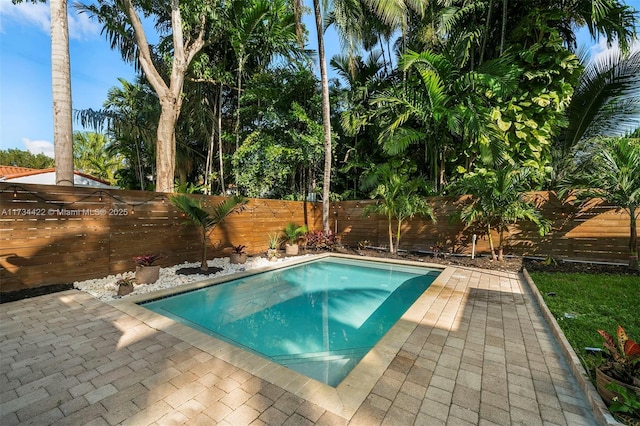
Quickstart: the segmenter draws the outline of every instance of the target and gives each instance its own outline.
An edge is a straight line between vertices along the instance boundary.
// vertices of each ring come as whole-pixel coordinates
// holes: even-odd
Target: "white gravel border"
[[[85,292],[96,298],[106,302],[161,290],[168,289],[183,285],[226,275],[273,266],[285,260],[291,260],[291,257],[278,259],[274,261],[270,261],[266,258],[260,256],[248,257],[246,264],[230,264],[228,257],[212,259],[208,261],[209,268],[222,268],[222,270],[214,274],[177,275],[176,271],[183,268],[199,268],[201,263],[184,263],[160,269],[159,279],[154,284],[134,284],[134,291],[127,296],[118,296],[116,282],[123,278],[134,278],[134,271],[126,272],[97,279],[74,282],[74,288]],[[309,256],[310,255],[304,255],[297,258]]]

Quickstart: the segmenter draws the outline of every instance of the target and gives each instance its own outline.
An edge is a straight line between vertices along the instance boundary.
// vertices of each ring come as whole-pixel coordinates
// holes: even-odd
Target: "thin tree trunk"
[[[482,40],[480,55],[479,61],[479,65],[483,64],[486,45],[487,40],[488,36],[488,33],[490,26],[491,13],[493,5],[493,0],[490,0],[489,3],[487,15],[484,32]]]
[[[487,227],[487,231],[490,247],[491,254],[493,262],[494,261],[498,260],[497,259],[494,246],[493,240],[491,232],[491,227],[488,223]]]
[[[320,67],[322,95],[322,108],[324,135],[324,145],[325,149],[323,185],[323,227],[324,231],[330,231],[329,214],[331,165],[332,159],[331,134],[330,111],[328,78],[327,73],[324,44],[322,18],[319,0],[313,0],[318,43],[318,52]]]
[[[388,76],[388,67],[387,62],[384,45],[382,39],[379,39],[379,43],[383,60],[384,68],[384,73],[385,77]]]
[[[396,237],[396,247],[395,245],[396,252],[399,252],[399,247],[401,235],[401,230],[402,222],[403,221],[398,219]]]
[[[503,261],[504,259],[503,254],[504,248],[503,250],[504,238],[504,229],[502,225],[500,225],[498,229],[499,229],[499,236],[498,257],[498,261]]]
[[[640,263],[638,257],[638,247],[637,222],[637,218],[635,212],[635,207],[629,207],[630,219],[630,231],[629,250],[630,254],[629,261],[629,268],[640,270]]]
[[[388,218],[388,224],[389,244],[389,250],[391,254],[395,253],[393,241],[393,234],[392,223],[392,219],[389,215]]]
[[[207,252],[207,233],[205,228],[203,228],[203,235],[202,244],[203,242],[202,254],[201,265],[200,269],[203,271],[208,271]]]
[[[72,105],[70,74],[69,39],[67,13],[67,0],[51,0],[50,4],[51,28],[52,91],[53,105],[54,147],[56,173],[56,185],[69,186],[74,186],[73,146]]]
[[[212,194],[211,187],[210,177],[212,173],[213,161],[213,151],[215,148],[215,132],[216,120],[214,119],[211,124],[211,133],[208,147],[207,152],[205,172],[204,181],[205,193],[209,195]]]
[[[145,186],[143,169],[140,151],[139,143],[136,139],[135,143],[136,149],[137,163],[137,167],[138,177],[140,180],[140,187],[143,192],[145,190]]]
[[[222,93],[223,87],[221,82],[220,91],[218,101],[218,152],[219,158],[220,176],[221,192],[223,196],[226,195],[226,190],[224,176],[224,163],[223,158],[222,135]]]
[[[500,51],[500,55],[502,55],[504,51],[505,40],[506,36],[507,11],[507,0],[503,0],[503,8],[502,23],[501,34]]]
[[[241,88],[242,80],[241,82],[242,66],[242,58],[240,58],[238,67],[237,84],[237,92],[238,92],[236,117],[235,130],[236,142],[235,140],[236,146],[235,145],[236,152],[239,148],[239,143],[240,135],[239,137],[240,125],[240,111],[241,103],[240,99],[241,93]]]

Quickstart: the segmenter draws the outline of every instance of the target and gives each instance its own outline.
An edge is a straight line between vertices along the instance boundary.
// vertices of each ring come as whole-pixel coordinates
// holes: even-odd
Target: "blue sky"
[[[49,5],[26,3],[15,5],[9,0],[0,0],[0,149],[18,148],[36,153],[42,152],[53,157],[53,137],[49,21]],[[119,53],[111,51],[105,38],[100,33],[100,26],[84,15],[80,15],[70,6],[69,13],[71,70],[72,80],[72,99],[74,109],[101,108],[110,88],[119,85],[117,78],[132,80],[135,74],[132,67],[121,60]],[[328,58],[339,51],[336,35],[331,31],[326,40]],[[312,17],[308,15],[305,20],[310,33],[310,48],[315,49],[315,34]],[[640,8],[640,0],[628,0],[627,4]],[[594,44],[593,51],[598,52],[603,48]],[[590,43],[587,37],[582,35],[583,43]],[[80,130],[79,124],[74,123],[74,130]]]

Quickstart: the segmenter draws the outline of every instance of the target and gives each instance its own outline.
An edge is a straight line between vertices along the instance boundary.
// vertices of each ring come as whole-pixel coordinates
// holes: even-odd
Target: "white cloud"
[[[98,23],[90,19],[88,13],[78,13],[75,8],[71,9],[68,17],[70,38],[80,40],[99,36],[100,31],[100,27]]]
[[[22,141],[25,146],[26,146],[27,150],[33,154],[37,154],[41,153],[51,158],[54,158],[54,145],[52,142],[44,140],[31,140],[27,138],[23,138]]]
[[[8,20],[16,21],[25,24],[34,26],[47,34],[50,34],[50,11],[48,3],[35,3],[25,2],[17,4],[12,4],[12,0],[0,0],[0,34],[3,30],[1,22]],[[71,39],[82,40],[99,36],[100,28],[96,22],[90,20],[86,13],[79,14],[73,6],[68,8],[68,15],[69,35]]]
[[[0,0],[0,12],[1,22],[8,19],[22,22],[37,26],[40,30],[50,33],[49,7],[48,4],[40,3],[32,4],[34,3],[25,2],[18,4],[12,4],[11,0]]]
[[[594,62],[609,55],[613,52],[619,51],[619,47],[618,40],[613,41],[609,47],[606,38],[603,37],[598,40],[598,42],[590,46],[590,56]],[[630,46],[630,51],[634,51],[640,49],[640,40],[634,40]]]

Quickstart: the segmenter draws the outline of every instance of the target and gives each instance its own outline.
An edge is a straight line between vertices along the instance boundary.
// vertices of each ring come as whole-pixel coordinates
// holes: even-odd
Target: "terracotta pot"
[[[611,405],[614,397],[622,398],[619,394],[607,388],[608,385],[613,382],[620,386],[624,387],[634,392],[638,395],[640,395],[640,387],[633,386],[619,381],[609,376],[600,368],[596,368],[596,387],[598,392],[607,406]]]
[[[230,263],[233,264],[243,264],[246,262],[247,258],[247,254],[243,253],[231,253],[230,256]]]
[[[298,255],[299,252],[299,248],[298,244],[285,244],[285,251],[286,255]]]
[[[135,277],[136,283],[141,284],[149,284],[154,283],[158,280],[159,276],[160,266],[153,265],[151,266],[137,266],[136,268]]]

